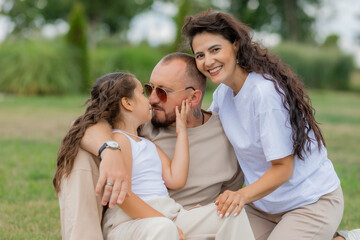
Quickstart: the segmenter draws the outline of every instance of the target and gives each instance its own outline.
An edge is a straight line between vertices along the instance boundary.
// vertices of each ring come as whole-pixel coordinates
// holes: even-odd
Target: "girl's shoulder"
[[[122,152],[123,150],[124,149],[131,149],[131,144],[130,140],[126,135],[119,131],[113,131],[112,134],[113,140],[117,142],[119,145],[121,149]]]

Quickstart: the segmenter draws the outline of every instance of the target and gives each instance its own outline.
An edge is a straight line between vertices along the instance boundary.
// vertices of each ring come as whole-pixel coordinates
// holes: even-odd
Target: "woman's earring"
[[[239,59],[237,57],[236,62],[238,65],[239,63]]]

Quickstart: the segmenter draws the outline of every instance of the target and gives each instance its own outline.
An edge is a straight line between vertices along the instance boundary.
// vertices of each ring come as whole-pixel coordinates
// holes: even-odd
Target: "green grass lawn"
[[[55,168],[55,161],[59,144],[71,121],[78,115],[83,112],[82,104],[86,97],[82,96],[50,97],[17,97],[0,95],[0,217],[0,239],[60,239],[60,225],[58,203],[52,185],[52,179]],[[345,200],[345,212],[340,228],[345,229],[360,228],[360,222],[360,122],[360,94],[352,92],[332,92],[328,91],[318,92],[312,91],[311,94],[313,105],[316,110],[316,118],[321,124],[327,143],[329,157],[333,162],[342,184]],[[210,94],[205,97],[205,106],[209,106]]]

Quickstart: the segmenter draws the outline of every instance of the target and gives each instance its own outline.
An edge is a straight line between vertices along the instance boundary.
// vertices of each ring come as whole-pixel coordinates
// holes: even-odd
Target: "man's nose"
[[[160,100],[157,95],[155,89],[153,89],[149,97],[149,103],[152,104],[156,104],[160,102]]]

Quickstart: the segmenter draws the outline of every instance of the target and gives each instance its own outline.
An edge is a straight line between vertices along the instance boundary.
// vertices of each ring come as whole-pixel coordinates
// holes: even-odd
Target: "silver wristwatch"
[[[100,147],[98,154],[99,159],[101,160],[101,154],[106,148],[115,149],[115,150],[117,149],[121,151],[119,144],[115,141],[111,140],[107,141]]]

